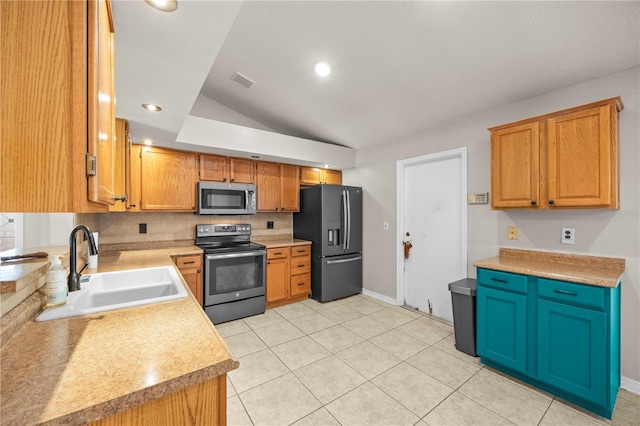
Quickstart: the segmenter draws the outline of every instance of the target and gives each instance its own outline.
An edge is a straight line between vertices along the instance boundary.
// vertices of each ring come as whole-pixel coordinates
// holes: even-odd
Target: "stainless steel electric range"
[[[196,226],[196,236],[195,245],[204,250],[204,310],[214,324],[225,322],[265,312],[266,246],[250,242],[251,230],[251,224],[205,224]]]

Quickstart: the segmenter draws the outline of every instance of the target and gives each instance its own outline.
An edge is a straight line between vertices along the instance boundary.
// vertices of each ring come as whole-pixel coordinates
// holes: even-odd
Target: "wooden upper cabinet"
[[[137,212],[141,211],[142,198],[141,191],[141,164],[143,145],[138,145],[128,144],[125,161],[126,174],[127,176],[126,181],[127,194],[128,198],[126,202],[126,211],[131,212]]]
[[[141,160],[141,210],[196,211],[196,185],[197,181],[196,170],[196,153],[176,151],[159,148],[152,148],[146,147],[142,149]]]
[[[342,184],[342,175],[341,171],[311,167],[300,167],[300,184],[311,186],[321,184],[335,184],[339,185]]]
[[[255,184],[255,177],[256,169],[255,160],[252,160],[240,158],[233,158],[233,157],[229,159],[230,179],[231,183],[238,183]]]
[[[333,170],[325,169],[324,172],[324,183],[327,184],[341,185],[342,183],[342,172],[339,170]]]
[[[280,164],[280,211],[285,211],[290,212],[299,211],[300,207],[299,197],[300,193],[299,166],[284,164]]]
[[[279,211],[280,203],[280,166],[278,163],[264,162],[258,161],[256,165],[257,209],[259,211],[270,211],[274,212]]]
[[[109,207],[109,211],[114,212],[119,212],[126,211],[126,204],[130,196],[128,192],[130,185],[127,185],[128,175],[127,157],[129,150],[129,146],[131,142],[129,134],[129,129],[127,121],[119,118],[116,121],[114,167],[115,165],[114,180],[114,189],[117,201]]]
[[[257,211],[289,212],[299,211],[299,192],[300,188],[299,173],[299,166],[292,165],[258,161],[256,163]]]
[[[96,157],[96,174],[88,177],[89,200],[109,204],[115,204],[116,188],[116,158],[115,139],[116,135],[115,114],[115,101],[114,28],[110,1],[98,0],[88,2],[88,20],[89,24],[88,41],[89,60],[88,79],[88,154]]]
[[[223,156],[200,154],[199,159],[199,179],[209,181],[224,182],[228,182],[228,158]]]
[[[539,201],[539,122],[532,122],[492,132],[491,149],[492,179],[492,208],[523,208],[536,206]]]
[[[620,97],[597,102],[513,123],[491,128],[492,209],[526,208],[533,209],[590,208],[619,208],[619,189],[618,116],[623,107]]]
[[[547,202],[557,207],[588,207],[597,206],[618,208],[617,145],[612,139],[616,137],[617,121],[617,112],[613,106],[606,105],[599,107],[591,108],[550,118],[547,122],[548,130],[548,198]]]
[[[0,110],[2,125],[2,141],[0,148],[0,211],[11,212],[104,212],[109,207],[101,202],[112,203],[110,196],[96,198],[102,203],[91,202],[87,175],[88,127],[97,123],[106,125],[106,146],[113,140],[113,121],[112,110],[108,105],[96,107],[98,90],[105,90],[103,99],[113,100],[113,70],[107,71],[102,82],[104,89],[99,89],[89,77],[88,73],[95,77],[95,66],[108,68],[109,54],[96,57],[95,44],[88,45],[88,40],[97,41],[96,34],[112,33],[113,27],[109,28],[109,1],[0,1],[0,57],[5,58],[0,63]],[[102,153],[96,151],[99,174],[112,167],[101,165]],[[111,184],[107,176],[104,182],[98,181],[98,187],[108,188]],[[112,153],[112,147],[105,146],[105,152]],[[113,157],[106,162],[113,164]]]
[[[199,159],[199,176],[200,180],[221,182],[255,184],[255,170],[256,166],[254,160],[228,157],[206,154],[200,154]]]

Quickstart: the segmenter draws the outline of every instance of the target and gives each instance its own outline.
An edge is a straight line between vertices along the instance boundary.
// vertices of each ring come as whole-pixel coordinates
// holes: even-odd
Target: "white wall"
[[[468,277],[475,277],[474,261],[498,255],[498,247],[508,247],[618,257],[626,259],[626,271],[623,277],[622,292],[622,375],[640,387],[640,243],[640,117],[640,67],[628,70],[565,88],[469,117],[453,117],[448,124],[356,151],[356,169],[342,171],[345,184],[362,186],[365,190],[364,205],[364,288],[395,299],[396,251],[400,246],[397,236],[396,221],[396,161],[464,146],[468,147],[468,192],[490,192],[490,135],[486,128],[517,120],[621,95],[625,108],[620,114],[620,138],[621,207],[616,211],[594,210],[549,211],[492,211],[488,205],[468,205]],[[574,246],[560,244],[560,230],[564,225],[576,228],[576,242]],[[519,240],[507,240],[506,228],[509,224],[519,227]],[[382,221],[390,221],[390,231],[383,231]]]
[[[198,117],[210,119],[257,129],[274,132],[274,130],[216,101],[204,95],[199,94],[189,114]]]

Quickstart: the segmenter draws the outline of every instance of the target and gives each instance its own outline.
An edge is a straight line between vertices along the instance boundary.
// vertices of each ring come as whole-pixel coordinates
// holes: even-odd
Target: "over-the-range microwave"
[[[197,186],[198,214],[203,215],[219,214],[224,215],[243,215],[256,213],[256,186],[252,184],[221,183],[200,181]]]

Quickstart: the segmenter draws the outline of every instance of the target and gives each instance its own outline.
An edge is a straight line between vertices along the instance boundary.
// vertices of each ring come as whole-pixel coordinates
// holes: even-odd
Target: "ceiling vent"
[[[255,82],[246,76],[236,71],[232,76],[232,80],[247,88],[251,88],[254,83]]]

